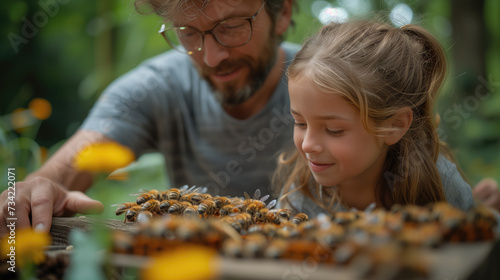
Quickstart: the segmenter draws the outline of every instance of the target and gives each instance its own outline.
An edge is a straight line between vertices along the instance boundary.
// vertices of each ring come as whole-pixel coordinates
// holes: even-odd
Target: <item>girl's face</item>
[[[306,161],[316,181],[324,186],[339,186],[341,192],[344,187],[366,190],[374,187],[381,175],[386,154],[386,146],[383,140],[368,133],[363,127],[358,109],[349,103],[339,94],[321,92],[315,87],[311,79],[306,77],[289,81],[289,91],[291,106],[291,112],[295,121],[294,136],[294,142],[302,156]]]

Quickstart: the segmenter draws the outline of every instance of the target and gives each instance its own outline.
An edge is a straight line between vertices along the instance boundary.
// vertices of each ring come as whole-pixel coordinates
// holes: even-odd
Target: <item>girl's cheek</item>
[[[303,139],[301,134],[302,134],[299,130],[295,129],[294,131],[293,138],[295,146],[300,150],[301,147],[300,146],[302,142],[302,138]]]

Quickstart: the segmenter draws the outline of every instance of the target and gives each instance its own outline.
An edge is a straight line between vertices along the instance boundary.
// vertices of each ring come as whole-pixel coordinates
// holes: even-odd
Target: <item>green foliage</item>
[[[115,214],[116,207],[112,205],[128,202],[135,202],[138,194],[145,190],[155,189],[160,190],[168,189],[170,186],[166,185],[167,179],[164,173],[165,169],[163,156],[157,153],[146,154],[141,157],[134,163],[118,172],[125,172],[127,175],[125,180],[107,180],[99,182],[87,192],[87,195],[102,202],[105,206],[103,213],[96,216],[109,219],[123,219],[124,216],[117,217]]]

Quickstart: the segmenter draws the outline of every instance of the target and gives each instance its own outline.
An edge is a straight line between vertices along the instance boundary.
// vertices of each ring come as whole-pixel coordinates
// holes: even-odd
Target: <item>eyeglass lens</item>
[[[228,47],[236,47],[244,45],[249,41],[252,31],[251,21],[247,19],[230,19],[217,24],[212,30],[204,33],[212,33],[216,41],[222,45]],[[196,52],[201,50],[203,43],[203,32],[191,27],[180,27],[166,30],[165,35],[170,44],[176,47],[182,45],[187,52]]]

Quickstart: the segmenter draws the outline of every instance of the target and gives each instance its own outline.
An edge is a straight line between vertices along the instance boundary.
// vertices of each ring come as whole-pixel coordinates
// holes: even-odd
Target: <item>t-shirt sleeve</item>
[[[448,203],[457,208],[466,211],[470,209],[474,204],[474,202],[470,185],[466,182],[458,170],[456,165],[448,160],[443,155],[439,155],[437,166],[440,173],[445,196]]]
[[[95,131],[102,133],[106,136],[118,142],[131,148],[138,156],[147,150],[155,148],[155,119],[154,115],[158,106],[157,96],[165,91],[165,86],[153,69],[146,66],[140,66],[113,82],[102,94],[91,110],[87,118],[81,127],[83,129]]]

